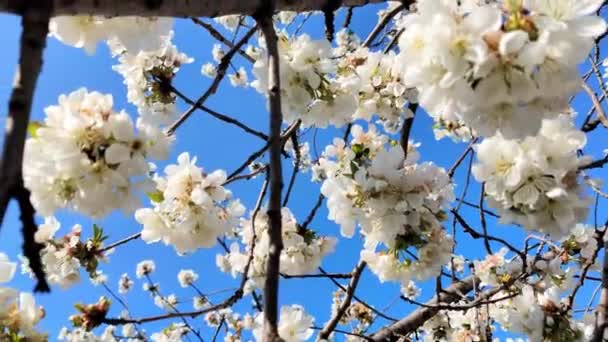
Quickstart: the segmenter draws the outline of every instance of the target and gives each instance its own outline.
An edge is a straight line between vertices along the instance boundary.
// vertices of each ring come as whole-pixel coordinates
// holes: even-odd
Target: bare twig
[[[218,31],[210,24],[199,19],[195,17],[191,17],[192,22],[202,27],[214,38],[231,49],[234,48],[234,44],[229,40],[227,39]],[[241,56],[250,62],[253,63],[256,61],[244,51],[240,48],[236,50]]]
[[[199,99],[187,110],[168,128],[167,133],[169,135],[173,135],[176,129],[180,127],[190,116],[197,109],[204,104],[207,99],[216,92],[221,82],[224,77],[232,59],[237,52],[253,35],[257,30],[257,26],[252,28],[228,51],[222,58],[218,66],[217,74],[211,85]]]
[[[393,18],[406,7],[405,3],[402,3],[390,11],[384,14],[382,18],[376,25],[361,46],[365,47],[369,47],[380,33],[388,24],[392,18]],[[407,3],[411,3],[414,1],[407,1]]]
[[[125,238],[108,245],[104,247],[99,250],[98,251],[99,254],[106,252],[119,246],[141,237],[141,232],[139,232],[131,235]]]
[[[267,135],[263,133],[253,129],[245,124],[231,117],[218,112],[207,107],[194,101],[181,92],[171,85],[170,90],[186,103],[199,109],[220,120],[225,122],[236,126],[240,128],[244,131],[248,133],[258,137],[264,140],[268,139]]]
[[[587,83],[583,81],[582,83],[582,87],[591,99],[599,120],[602,124],[604,127],[608,128],[608,120],[600,102],[597,97],[597,96],[594,91]]]

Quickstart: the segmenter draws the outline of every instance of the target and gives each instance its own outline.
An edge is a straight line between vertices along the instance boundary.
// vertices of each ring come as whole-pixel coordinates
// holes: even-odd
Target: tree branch
[[[234,44],[226,38],[210,24],[192,16],[191,21],[203,28],[214,38],[231,49],[234,48]],[[251,56],[241,49],[237,49],[237,52],[244,58],[253,64],[255,61]]]
[[[211,85],[200,98],[169,127],[167,131],[168,136],[174,134],[175,130],[184,123],[195,110],[202,107],[206,100],[217,91],[220,83],[224,77],[227,69],[232,59],[237,52],[253,35],[257,30],[257,26],[252,28],[228,51],[222,58],[218,66],[217,74]]]
[[[50,0],[52,16],[69,15],[131,16],[158,16],[181,17],[214,17],[234,14],[253,15],[264,6],[265,0],[225,0],[221,1],[209,0],[131,0],[127,1],[121,0]],[[275,11],[292,11],[301,12],[322,10],[326,6],[327,0],[307,0],[303,1],[283,0],[275,0]],[[8,0],[0,1],[0,12],[7,12],[15,14],[23,14],[25,5],[40,1]],[[383,0],[341,0],[342,6],[359,6],[371,3],[383,2]]]
[[[34,92],[43,61],[43,52],[45,47],[52,4],[50,0],[41,0],[32,2],[24,2],[18,1],[21,10],[23,31],[21,37],[19,63],[15,76],[12,92],[9,102],[8,115],[6,123],[6,133],[0,169],[0,227],[3,221],[10,199],[15,198],[19,203],[23,225],[24,253],[30,261],[30,265],[38,280],[35,291],[48,292],[49,288],[46,282],[39,255],[40,247],[34,240],[34,234],[37,228],[34,218],[35,212],[29,198],[30,192],[24,188],[22,174],[22,165],[25,142]]]
[[[373,29],[362,45],[364,47],[370,47],[373,42],[380,33],[388,24],[392,18],[394,18],[398,13],[407,8],[406,7],[415,1],[411,0],[404,2],[385,14]]]
[[[412,117],[406,118],[403,123],[400,138],[400,144],[403,150],[404,154],[404,160],[407,159],[409,139],[415,116],[419,104],[413,103],[408,104],[408,108],[412,113]]]
[[[281,126],[283,121],[281,107],[280,61],[276,34],[273,23],[272,16],[274,12],[274,1],[267,1],[265,7],[255,14],[255,18],[265,39],[268,52],[268,97],[270,113],[269,134],[269,173],[270,193],[267,213],[269,220],[269,245],[264,292],[264,342],[282,341],[278,333],[278,297],[280,274],[280,256],[283,248],[282,231],[281,199],[283,186],[281,153],[282,149]]]
[[[451,303],[461,299],[461,295],[473,291],[474,283],[480,281],[473,276],[469,277],[459,282],[454,283],[439,294],[439,300],[436,296],[425,304],[425,306],[416,310],[406,317],[393,324],[378,331],[372,337],[373,341],[395,341],[400,337],[410,334],[420,327],[425,322],[436,314],[441,309],[437,305],[440,303]]]
[[[347,288],[345,297],[335,314],[326,324],[319,334],[316,340],[327,340],[338,324],[350,306],[355,290],[357,286],[362,273],[366,265],[365,261],[360,261],[357,265],[352,273],[353,275]]]
[[[596,322],[594,332],[591,341],[596,342],[602,341],[606,327],[608,319],[608,253],[605,248],[604,253],[604,257],[602,273],[601,291],[600,300],[597,307],[596,312]],[[606,248],[608,244],[604,243]]]

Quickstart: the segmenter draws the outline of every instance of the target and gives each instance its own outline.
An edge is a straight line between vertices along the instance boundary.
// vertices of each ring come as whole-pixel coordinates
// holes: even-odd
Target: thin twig
[[[206,100],[217,91],[220,83],[224,77],[233,57],[237,52],[253,35],[257,30],[257,26],[255,26],[246,33],[222,58],[218,66],[217,74],[211,85],[199,99],[187,110],[168,128],[167,133],[169,135],[173,135],[178,128],[189,118],[196,109],[203,105]]]
[[[229,40],[227,39],[218,31],[210,24],[203,21],[195,17],[191,17],[192,22],[202,27],[214,38],[231,49],[234,48],[234,44]],[[241,56],[250,62],[253,63],[256,61],[244,51],[240,48],[236,50]]]

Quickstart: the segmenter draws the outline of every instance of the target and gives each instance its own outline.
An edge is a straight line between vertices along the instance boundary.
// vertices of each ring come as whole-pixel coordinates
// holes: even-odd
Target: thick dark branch
[[[256,14],[255,18],[259,25],[265,39],[268,52],[268,97],[270,113],[269,128],[269,176],[270,190],[267,214],[269,219],[269,245],[264,292],[264,342],[282,341],[278,333],[278,297],[280,273],[280,256],[283,248],[282,231],[281,199],[283,186],[281,153],[282,149],[281,126],[283,120],[281,106],[280,63],[278,47],[278,38],[275,31],[272,18],[274,10],[274,1],[268,1],[267,6],[261,11]]]
[[[0,227],[1,225],[10,199],[15,198],[19,203],[22,221],[24,225],[23,233],[24,241],[24,252],[30,261],[30,265],[38,280],[35,290],[43,292],[49,291],[42,268],[39,254],[40,246],[35,243],[34,236],[36,229],[34,218],[35,213],[29,198],[29,191],[24,188],[22,176],[22,165],[25,142],[34,92],[43,61],[43,53],[46,43],[51,6],[51,0],[41,0],[33,2],[20,2],[23,31],[21,37],[19,63],[15,76],[12,92],[9,102],[8,115],[6,123],[6,135],[0,168]]]
[[[384,14],[382,18],[376,25],[372,31],[366,39],[362,45],[365,47],[370,47],[373,42],[380,33],[388,24],[392,18],[393,18],[400,12],[406,8],[406,4],[408,5],[414,2],[413,0],[409,0],[399,5],[390,11]]]
[[[415,116],[416,111],[418,107],[418,105],[414,103],[410,103],[408,106],[408,109],[411,110],[413,116],[404,120],[401,132],[400,139],[400,144],[403,150],[404,154],[404,159],[408,158],[407,157],[408,151],[408,147],[409,139]]]
[[[139,16],[197,17],[214,17],[233,14],[254,15],[264,4],[265,0],[224,0],[220,1],[212,0],[126,0],[51,0],[52,16],[65,15]],[[297,12],[322,10],[326,6],[327,0],[305,0],[301,1],[285,0],[275,0],[275,7],[276,11],[288,10]],[[42,1],[5,0],[0,2],[0,12],[7,12],[15,14],[22,14],[24,10],[24,4],[28,4]],[[380,0],[341,0],[342,6],[359,6],[371,3],[384,2]]]
[[[425,304],[426,307],[421,307],[406,317],[393,324],[378,331],[371,337],[375,341],[397,341],[401,336],[405,336],[410,334],[417,330],[422,324],[435,315],[441,309],[437,305],[441,303],[451,303],[460,300],[462,294],[465,294],[473,290],[474,283],[480,281],[471,276],[462,281],[454,283],[439,294],[439,301],[436,296]]]
[[[37,227],[34,217],[35,217],[35,210],[30,201],[30,191],[21,185],[18,190],[15,191],[15,197],[18,202],[21,213],[20,218],[22,222],[23,246],[23,254],[28,260],[30,268],[38,280],[34,290],[36,292],[49,292],[50,290],[48,283],[46,281],[46,277],[40,255],[41,250],[43,249],[44,245],[36,242],[34,237]]]
[[[591,341],[596,342],[602,341],[608,320],[608,253],[606,249],[604,251],[604,257],[602,273],[601,291],[600,300],[597,307],[596,312],[596,321],[594,333]],[[584,279],[584,276],[580,279]]]
[[[579,170],[587,170],[592,169],[603,168],[604,165],[608,163],[608,155],[603,158],[598,160],[593,161],[590,163],[579,167]]]

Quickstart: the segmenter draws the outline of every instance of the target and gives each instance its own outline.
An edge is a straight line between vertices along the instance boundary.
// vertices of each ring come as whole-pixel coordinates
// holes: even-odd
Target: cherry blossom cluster
[[[65,289],[70,287],[80,281],[80,268],[84,268],[92,279],[102,275],[97,272],[97,268],[100,261],[107,261],[104,255],[100,250],[106,237],[101,229],[95,225],[93,235],[91,238],[83,242],[81,239],[82,227],[78,224],[73,226],[70,233],[60,238],[54,238],[54,234],[60,229],[60,223],[53,217],[48,217],[43,224],[39,226],[35,236],[35,241],[44,245],[44,247],[41,252],[41,259],[47,279],[50,284],[57,284]],[[24,273],[29,273],[31,277],[34,277],[27,259],[23,258],[22,268]]]
[[[326,196],[330,219],[340,224],[342,236],[352,237],[358,224],[365,239],[365,248],[361,253],[361,257],[381,280],[395,280],[407,284],[412,278],[425,279],[439,273],[442,265],[449,261],[453,241],[443,230],[441,222],[446,218],[445,210],[454,197],[452,184],[446,172],[432,163],[416,163],[419,157],[414,143],[408,144],[407,159],[401,146],[389,142],[388,137],[377,133],[373,126],[366,132],[356,124],[352,129],[353,140],[348,146],[343,140],[335,138],[333,145],[327,147],[319,163],[319,167],[325,178],[321,188],[322,195]],[[415,260],[406,253],[414,250],[417,255]],[[388,250],[375,251],[383,244]]]
[[[561,247],[565,253],[560,256],[567,261],[577,261],[581,266],[594,261],[594,255],[598,249],[598,242],[597,235],[594,228],[583,224],[577,224],[571,232],[571,235],[561,241]],[[597,260],[594,265],[599,271],[600,267]]]
[[[279,37],[280,71],[282,103],[282,109],[285,121],[292,122],[301,119],[304,127],[310,126],[325,127],[329,124],[339,127],[349,122],[356,106],[355,99],[334,77],[338,67],[336,60],[332,58],[332,46],[327,40],[312,40],[306,33],[292,38],[283,35]],[[268,88],[268,75],[267,52],[264,46],[264,42],[260,41],[262,51],[258,54],[252,72],[257,79],[250,84],[261,94],[267,94]]]
[[[52,19],[49,26],[50,35],[68,45],[82,48],[89,54],[95,54],[97,44],[101,41],[105,41],[115,49],[119,46],[128,51],[135,54],[141,50],[156,50],[164,43],[164,39],[169,33],[173,25],[173,18],[141,17],[111,17],[81,15],[79,16],[57,16]]]
[[[525,335],[530,342],[556,341],[567,341],[578,342],[589,341],[593,332],[593,317],[589,315],[584,316],[582,320],[573,319],[568,311],[558,289],[554,287],[543,289],[529,285],[525,285],[520,288],[515,287],[506,291],[501,291],[492,298],[513,297],[490,304],[485,309],[477,308],[464,311],[458,310],[444,310],[425,322],[422,328],[424,341],[483,341],[489,334],[495,334],[500,326],[502,330]],[[506,341],[524,341],[521,339],[515,339],[507,338]]]
[[[171,44],[172,31],[169,36],[165,37],[159,49],[153,50],[143,50],[131,52],[127,50],[114,51],[115,54],[119,54],[119,64],[112,68],[124,77],[124,83],[127,87],[127,99],[138,108],[139,115],[147,123],[156,126],[170,123],[176,113],[175,96],[172,91],[172,81],[181,65],[192,63],[193,59],[178,51],[175,45]]]
[[[351,331],[357,333],[361,333],[373,323],[375,317],[373,311],[368,307],[359,302],[355,302],[350,304],[346,311],[339,321],[340,325],[346,325],[351,326]],[[334,292],[332,299],[331,313],[332,317],[336,317],[338,311],[343,302],[346,293],[341,289]]]
[[[489,327],[491,333],[495,328],[487,323],[491,323],[486,310],[469,310],[465,312],[453,311],[441,311],[425,322],[421,329],[424,335],[422,340],[426,342],[463,341],[486,341],[486,327]]]
[[[519,294],[513,298],[498,303],[490,307],[491,317],[506,331],[525,334],[531,342],[554,341],[590,341],[594,325],[593,318],[586,317],[582,320],[573,319],[571,311],[567,309],[567,298],[562,298],[560,289],[556,287],[551,287],[544,289],[530,285],[526,285],[519,289],[515,289]],[[496,296],[505,296],[504,291]]]
[[[210,327],[216,329],[224,322],[227,329],[224,339],[225,342],[238,342],[243,340],[242,335],[245,330],[251,330],[254,323],[254,319],[251,315],[247,314],[243,316],[235,312],[230,308],[226,308],[217,311],[213,311],[205,315],[205,323]]]
[[[489,205],[497,209],[503,223],[516,223],[529,230],[550,234],[554,239],[559,239],[567,235],[576,223],[582,222],[586,217],[590,201],[584,194],[577,177],[578,167],[588,162],[588,158],[578,156],[577,151],[586,144],[586,134],[575,129],[568,116],[562,115],[552,119],[545,119],[537,136],[532,136],[519,140],[509,140],[500,135],[485,139],[476,147],[478,162],[473,168],[473,174],[478,182],[485,182],[485,191]]]
[[[99,336],[95,335],[94,333],[81,328],[68,329],[67,327],[63,327],[60,331],[57,337],[58,341],[75,342],[118,342],[118,339],[114,336],[116,336],[116,327],[110,325],[103,330]],[[120,336],[130,337],[130,335],[123,334]]]
[[[155,175],[154,180],[156,184],[156,191],[149,194],[153,207],[138,209],[135,213],[135,218],[143,227],[141,238],[148,243],[162,242],[173,247],[180,254],[194,251],[199,248],[206,248],[214,245],[217,238],[231,231],[232,228],[238,225],[238,220],[244,213],[245,209],[239,201],[232,198],[232,193],[223,186],[227,176],[224,170],[217,170],[208,174],[196,165],[196,158],[190,158],[189,153],[181,153],[178,158],[178,163],[167,166],[164,171],[165,176]]]
[[[552,1],[511,1],[499,2],[473,1],[423,0],[416,3],[416,11],[405,16],[399,21],[405,30],[399,39],[400,57],[404,65],[404,82],[418,90],[420,104],[437,120],[461,121],[481,135],[490,136],[498,131],[508,138],[534,135],[540,128],[542,119],[567,108],[568,99],[581,87],[577,65],[585,60],[596,38],[606,30],[606,22],[594,14],[602,4],[601,0],[583,1],[576,0]]]
[[[22,341],[43,342],[48,340],[46,334],[41,333],[36,330],[36,326],[40,320],[44,317],[44,311],[42,307],[36,305],[34,296],[30,293],[20,292],[12,288],[0,286],[0,340],[5,341]],[[0,284],[6,283],[12,280],[16,270],[17,264],[10,261],[6,254],[0,252]]]
[[[433,132],[436,140],[440,140],[447,137],[448,138],[455,142],[465,142],[469,141],[478,135],[473,130],[466,126],[462,120],[455,121],[451,121],[440,118],[437,118],[433,126]]]
[[[44,216],[52,216],[57,209],[68,208],[93,217],[101,217],[116,209],[131,212],[140,206],[138,193],[149,190],[152,184],[148,176],[150,169],[147,158],[160,160],[166,158],[171,141],[162,131],[138,121],[136,126],[125,111],[117,112],[113,109],[113,99],[111,95],[105,95],[82,88],[67,95],[60,95],[57,105],[48,106],[45,110],[46,117],[44,122],[30,124],[31,137],[26,140],[23,171],[25,185],[32,192],[31,200],[37,211]]]
[[[357,106],[352,119],[363,119],[370,121],[375,113],[385,123],[384,127],[393,133],[398,127],[402,118],[412,117],[413,113],[404,106],[409,102],[416,100],[416,92],[403,83],[403,70],[404,64],[399,57],[393,53],[384,54],[380,52],[373,52],[363,47],[339,60],[339,82],[357,96]]]
[[[366,48],[359,48],[358,38],[344,30],[338,34],[338,47],[333,49],[327,40],[313,40],[306,34],[293,37],[282,35],[279,42],[282,101],[284,117],[288,123],[300,119],[304,127],[310,126],[325,127],[330,124],[339,127],[354,119],[370,120],[375,113],[390,131],[395,131],[402,118],[414,115],[404,105],[409,102],[416,100],[416,91],[403,83],[403,64],[399,56],[392,53],[386,54],[370,51]],[[250,84],[261,93],[267,94],[267,54],[262,40],[261,50],[254,53],[256,60],[252,72],[257,79]]]
[[[278,333],[282,340],[286,342],[302,342],[311,338],[314,332],[312,328],[314,323],[314,317],[306,313],[303,307],[299,305],[290,305],[281,307],[278,325]],[[263,337],[263,314],[260,312],[252,323],[253,334],[256,341],[260,342],[265,340]]]
[[[79,313],[70,316],[70,320],[75,327],[84,329],[86,331],[90,331],[102,324],[102,321],[106,316],[109,311],[112,302],[105,297],[103,295],[95,304],[83,304],[79,303],[74,306]]]
[[[216,263],[223,272],[231,273],[234,277],[245,272],[251,254],[253,258],[248,268],[246,290],[251,291],[256,288],[263,288],[266,275],[266,267],[270,243],[270,239],[268,234],[269,226],[268,214],[260,211],[256,214],[255,219],[243,220],[237,233],[245,247],[242,251],[236,241],[230,245],[230,252],[225,255],[218,255]],[[289,275],[299,275],[312,273],[319,267],[324,256],[333,252],[337,240],[332,237],[318,236],[313,230],[300,226],[289,209],[285,207],[282,210],[282,234],[283,248],[280,258],[280,272]]]

